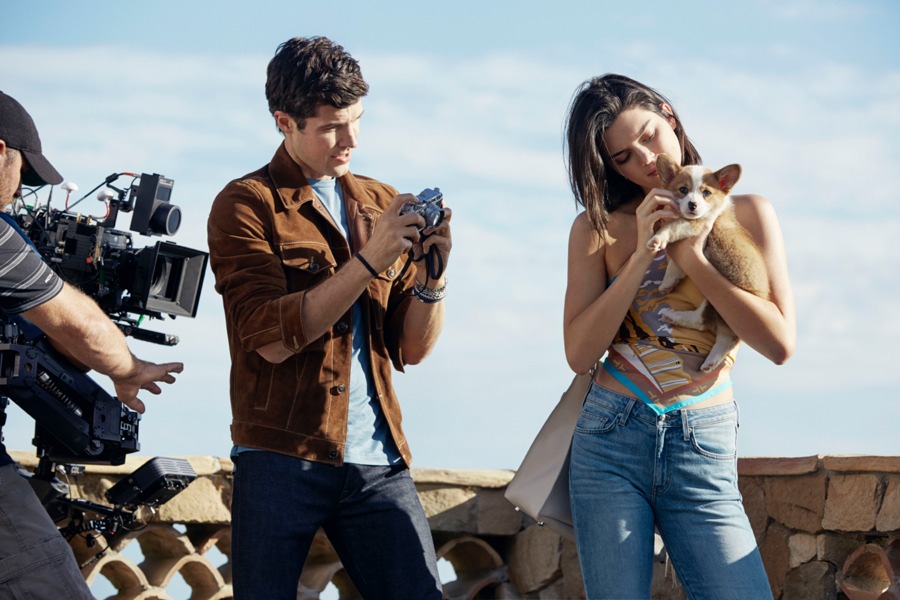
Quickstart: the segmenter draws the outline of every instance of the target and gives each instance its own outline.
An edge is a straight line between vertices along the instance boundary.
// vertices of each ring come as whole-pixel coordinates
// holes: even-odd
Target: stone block
[[[805,533],[798,533],[790,536],[788,540],[789,553],[790,559],[789,564],[792,569],[810,561],[816,557],[817,553],[817,544],[815,535]]]
[[[876,518],[876,529],[880,532],[890,532],[900,530],[900,477],[896,476],[888,476],[887,482],[881,505]]]
[[[738,463],[738,472],[741,477],[746,476],[789,476],[800,475],[814,472],[819,470],[820,456],[809,456],[807,457],[793,457],[789,458],[777,457],[759,457],[739,458]]]
[[[416,486],[429,484],[448,485],[461,487],[484,488],[505,488],[514,475],[514,471],[508,470],[470,470],[423,468],[416,467],[411,469],[411,475]]]
[[[511,543],[508,556],[508,569],[510,580],[522,594],[527,594],[541,590],[561,577],[562,537],[547,527],[533,525],[516,535]]]
[[[522,513],[515,510],[514,506],[503,496],[502,490],[490,490],[480,490],[477,497],[477,533],[485,535],[504,535],[509,536],[514,535],[522,529]]]
[[[573,541],[562,537],[561,573],[562,571],[564,598],[574,599],[585,598],[585,593],[583,579],[578,557],[576,545]]]
[[[563,580],[561,578],[552,582],[544,588],[540,590],[536,593],[528,596],[536,600],[558,600],[561,598],[566,598],[564,588]]]
[[[774,597],[779,598],[782,592],[785,575],[789,571],[790,561],[789,540],[792,532],[778,523],[771,523],[767,530],[764,542],[760,547],[760,552]]]
[[[766,508],[769,516],[790,528],[812,533],[820,531],[826,500],[827,478],[823,471],[792,477],[766,477],[764,483]]]
[[[230,524],[231,520],[230,508],[226,503],[226,497],[211,478],[199,477],[193,481],[183,490],[159,508],[159,520],[164,522],[183,523],[209,523]],[[227,494],[227,500],[230,501],[230,494]]]
[[[768,522],[769,517],[766,506],[765,492],[760,478],[752,477],[741,477],[739,480],[739,487],[742,498],[743,505],[751,526],[754,532],[758,544],[762,542]]]
[[[847,455],[843,456],[826,456],[823,460],[823,465],[826,470],[836,472],[857,472],[900,473],[900,456]]]
[[[879,477],[873,474],[832,474],[828,487],[828,493],[822,525],[823,529],[837,531],[869,531],[874,529],[877,511],[881,504],[881,492],[882,488]]]
[[[441,531],[463,533],[477,533],[475,518],[476,491],[470,489],[447,487],[434,487],[429,489],[419,489],[418,494],[432,531]]]
[[[829,562],[813,561],[790,570],[786,575],[784,581],[782,600],[837,600],[837,589],[836,578],[837,568]]]

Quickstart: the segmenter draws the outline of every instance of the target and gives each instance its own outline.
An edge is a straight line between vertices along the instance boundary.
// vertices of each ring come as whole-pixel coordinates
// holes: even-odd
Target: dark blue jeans
[[[317,530],[322,527],[362,597],[366,599],[440,599],[442,595],[431,533],[408,469],[404,466],[370,466],[346,464],[338,467],[265,451],[245,451],[235,457],[235,479],[232,512],[232,569],[235,600],[295,600],[302,568]]]

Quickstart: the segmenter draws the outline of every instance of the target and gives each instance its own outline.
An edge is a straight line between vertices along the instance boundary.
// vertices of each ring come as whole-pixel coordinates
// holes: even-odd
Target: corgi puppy
[[[768,274],[762,253],[750,235],[737,221],[729,193],[740,177],[741,167],[734,163],[714,172],[702,166],[693,165],[682,167],[667,154],[657,156],[657,172],[665,187],[674,194],[678,206],[679,218],[663,224],[647,244],[648,249],[655,251],[663,250],[667,244],[696,235],[711,218],[714,223],[704,248],[704,254],[713,266],[733,284],[762,298],[769,298]],[[716,336],[714,344],[701,367],[702,372],[710,372],[719,367],[730,352],[737,346],[739,339],[708,301],[704,300],[696,310],[681,311],[665,308],[660,311],[661,318],[670,324],[683,327],[714,332]],[[674,262],[670,261],[659,289],[664,294],[670,292],[686,275]]]

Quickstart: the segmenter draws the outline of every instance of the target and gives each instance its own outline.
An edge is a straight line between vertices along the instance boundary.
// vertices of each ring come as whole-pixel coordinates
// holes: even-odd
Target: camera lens
[[[171,257],[159,256],[154,266],[154,270],[150,287],[149,294],[154,297],[162,297],[166,295],[167,289],[170,279],[173,265]]]
[[[426,223],[426,227],[434,228],[439,226],[443,222],[444,213],[443,209],[433,205],[429,205],[425,210],[423,216]]]
[[[181,223],[181,212],[178,206],[167,203],[161,203],[156,206],[153,214],[150,220],[149,226],[151,233],[162,234],[173,236],[178,230]]]

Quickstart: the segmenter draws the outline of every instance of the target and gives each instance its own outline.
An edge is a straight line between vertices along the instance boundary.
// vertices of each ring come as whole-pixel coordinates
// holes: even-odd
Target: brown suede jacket
[[[325,463],[342,464],[348,419],[352,310],[347,311],[322,338],[307,339],[301,317],[305,293],[331,276],[369,240],[377,220],[397,192],[391,187],[368,178],[349,174],[339,179],[348,216],[350,243],[333,224],[329,214],[310,187],[300,167],[291,158],[282,144],[268,165],[230,183],[216,196],[208,220],[209,261],[216,279],[216,290],[222,295],[232,363],[230,385],[233,418],[231,429],[234,444],[269,450]],[[402,279],[398,279],[407,256],[402,255],[396,263],[371,282],[363,296],[373,374],[377,395],[397,447],[407,464],[412,460],[401,426],[401,411],[391,383],[391,363],[402,372],[404,363],[399,346],[416,266],[412,264]],[[280,364],[269,363],[256,352],[259,347],[279,340],[295,354]]]

